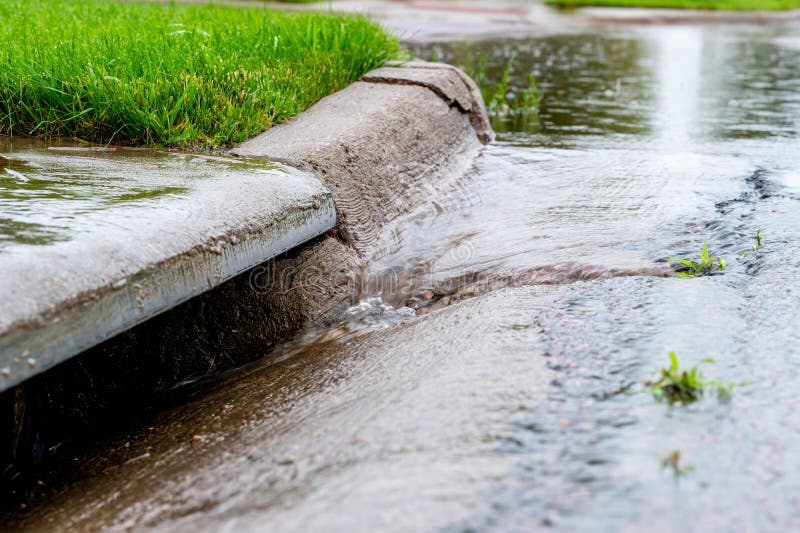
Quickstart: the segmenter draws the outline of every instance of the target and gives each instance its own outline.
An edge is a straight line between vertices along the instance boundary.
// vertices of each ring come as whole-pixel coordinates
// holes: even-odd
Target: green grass
[[[681,460],[681,454],[680,450],[673,450],[670,454],[663,458],[661,463],[662,469],[670,469],[673,473],[675,477],[682,477],[691,473],[695,470],[694,466],[690,465],[683,466]]]
[[[540,101],[540,95],[534,75],[530,73],[527,79],[527,86],[518,92],[512,91],[510,83],[515,61],[514,57],[510,58],[505,64],[498,80],[492,80],[488,72],[488,59],[484,56],[473,57],[468,55],[464,65],[459,65],[476,83],[480,89],[489,113],[494,116],[525,115],[537,113]]]
[[[679,269],[676,274],[677,277],[686,278],[694,278],[725,271],[727,264],[721,257],[710,256],[708,245],[705,242],[703,248],[699,255],[699,261],[695,262],[690,260],[671,258],[665,259],[669,262],[677,265]]]
[[[656,378],[648,383],[652,392],[657,399],[667,401],[670,405],[677,404],[687,405],[702,399],[706,390],[712,390],[716,391],[719,399],[725,401],[729,399],[735,387],[748,385],[750,383],[732,384],[706,379],[697,365],[688,370],[680,370],[678,358],[675,352],[670,353],[670,366],[661,370]],[[701,363],[713,363],[712,359],[704,359]]]
[[[716,10],[737,11],[780,11],[800,8],[800,0],[548,0],[548,4],[564,7],[613,6],[624,7],[665,8],[684,9]]]
[[[758,252],[762,246],[762,232],[761,227],[758,227],[754,240],[753,246],[748,250],[743,251],[739,253],[739,257],[744,259],[744,258],[748,257],[751,253]]]
[[[0,0],[0,134],[76,137],[93,142],[159,145],[196,145],[219,146],[239,142],[297,114],[321,98],[344,87],[391,57],[398,49],[397,41],[376,25],[360,17],[306,13],[286,14],[258,8],[240,9],[209,5],[196,6],[117,3],[87,0]]]
[[[469,54],[460,62],[454,62],[455,66],[462,69],[469,77],[473,79],[480,90],[493,126],[497,130],[502,128],[502,122],[512,122],[516,129],[525,129],[529,122],[537,121],[541,97],[534,73],[527,73],[522,84],[518,82],[519,77],[517,56],[513,55],[499,69],[490,67],[488,56],[481,54]],[[437,62],[442,60],[442,50],[435,46],[432,51],[431,61]]]

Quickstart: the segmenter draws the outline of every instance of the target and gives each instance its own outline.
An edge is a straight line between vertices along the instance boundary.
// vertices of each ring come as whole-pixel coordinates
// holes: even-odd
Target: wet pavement
[[[676,24],[697,25],[740,24],[772,24],[800,21],[800,11],[739,12],[690,9],[657,9],[598,7],[557,9],[535,0],[399,0],[335,0],[322,3],[300,3],[274,2],[268,3],[269,8],[285,10],[333,10],[341,12],[364,14],[376,20],[407,43],[421,44],[433,42],[450,42],[460,40],[484,40],[488,38],[523,38],[533,35],[557,34],[567,31],[606,30],[608,26]],[[239,7],[254,6],[248,0],[217,0],[222,3]],[[180,0],[184,2],[197,3],[205,0]]]
[[[498,118],[499,137],[458,186],[385,233],[383,258],[370,269],[362,305],[338,327],[308,332],[253,366],[182,391],[177,405],[61,465],[71,480],[52,498],[8,519],[10,525],[46,531],[54,524],[82,529],[367,530],[526,531],[542,528],[567,531],[749,531],[797,529],[800,518],[800,423],[795,413],[800,356],[798,345],[800,186],[800,58],[794,26],[698,26],[628,27],[523,40],[473,40],[415,47],[416,54],[463,64],[469,54],[486,54],[494,77],[513,54],[512,91],[523,88],[529,72],[535,72],[543,95],[539,117],[525,125]],[[725,382],[753,382],[735,389],[729,403],[710,396],[689,407],[671,407],[655,401],[645,384],[674,350],[687,368],[711,356],[704,373]],[[725,273],[696,279],[670,278],[665,256],[694,258],[704,243],[729,262]],[[677,450],[684,475],[662,465]],[[743,257],[759,228],[764,247]]]

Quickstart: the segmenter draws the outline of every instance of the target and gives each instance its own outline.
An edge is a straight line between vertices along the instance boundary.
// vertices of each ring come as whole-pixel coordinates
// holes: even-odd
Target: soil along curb
[[[0,392],[231,278],[325,232],[336,225],[332,197],[315,176],[302,172],[273,165],[231,159],[173,155],[127,150],[91,153],[39,149],[6,152],[4,185],[13,192],[7,206],[13,219],[2,227],[0,243],[0,387]]]
[[[430,199],[434,190],[445,180],[462,175],[468,170],[483,143],[488,143],[493,137],[484,105],[479,91],[464,73],[448,65],[418,62],[395,64],[375,70],[347,88],[324,99],[294,120],[276,127],[232,150],[235,155],[276,161],[318,173],[333,192],[342,236],[364,259],[371,259],[381,252],[374,245],[388,223]]]

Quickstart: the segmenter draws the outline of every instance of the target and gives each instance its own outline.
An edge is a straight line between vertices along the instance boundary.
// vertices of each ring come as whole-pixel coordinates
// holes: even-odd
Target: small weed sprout
[[[681,454],[680,450],[673,450],[669,455],[662,459],[662,469],[671,469],[676,477],[682,477],[689,474],[695,470],[694,466],[690,465],[685,466],[681,466]]]
[[[509,59],[504,66],[501,77],[495,86],[489,100],[486,100],[487,107],[489,112],[498,115],[508,113],[510,109],[507,99],[510,89],[511,72],[513,67],[513,59]]]
[[[727,262],[720,257],[711,256],[706,242],[703,248],[699,255],[699,262],[682,259],[670,258],[665,259],[669,262],[677,264],[679,269],[676,274],[677,277],[684,278],[694,278],[713,274],[719,272],[724,272],[727,266]]]
[[[494,117],[517,116],[524,116],[538,113],[540,101],[540,94],[533,72],[528,75],[526,87],[522,88],[516,93],[512,90],[511,80],[515,62],[515,57],[509,58],[505,64],[498,80],[492,83],[488,70],[488,62],[486,56],[480,56],[476,59],[471,55],[466,58],[463,69],[476,83],[480,89],[489,113]]]
[[[431,62],[437,63],[442,61],[443,57],[443,52],[441,48],[437,45],[432,48],[431,53]]]
[[[541,98],[539,89],[536,83],[536,79],[534,74],[530,73],[528,77],[528,86],[522,93],[522,108],[526,111],[538,111]]]
[[[754,245],[748,250],[743,251],[739,253],[740,258],[745,258],[752,253],[757,251],[762,247],[762,242],[761,227],[758,227],[756,234],[754,239],[755,241]]]
[[[707,390],[715,390],[720,401],[728,401],[735,387],[748,385],[748,383],[733,384],[724,383],[714,380],[707,380],[697,365],[688,370],[680,370],[678,358],[675,352],[670,352],[670,367],[660,370],[656,379],[647,383],[656,399],[667,401],[670,405],[679,404],[685,405],[693,403],[701,399]],[[713,363],[713,359],[702,359],[701,364],[708,364]]]

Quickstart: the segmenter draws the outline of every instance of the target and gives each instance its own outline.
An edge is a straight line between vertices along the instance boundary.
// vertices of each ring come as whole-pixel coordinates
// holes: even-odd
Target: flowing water
[[[416,529],[526,531],[534,529],[636,531],[797,529],[800,525],[800,418],[795,414],[800,370],[800,254],[797,250],[800,225],[800,44],[796,27],[716,26],[613,28],[524,40],[474,41],[416,48],[416,54],[463,64],[469,55],[487,55],[490,76],[498,76],[513,55],[512,91],[520,91],[534,71],[543,95],[538,121],[497,121],[498,139],[477,162],[475,172],[384,236],[384,257],[369,269],[363,303],[336,329],[312,332],[257,364],[190,393],[188,400],[142,427],[79,458],[81,474],[72,487],[14,523],[45,531],[53,522],[85,528],[132,527],[367,531]],[[727,382],[752,382],[735,389],[729,403],[710,396],[689,407],[670,407],[655,400],[644,384],[675,352],[687,368],[711,356],[706,375]],[[675,279],[665,257],[694,258],[705,242],[729,263],[724,273],[695,279]],[[679,450],[681,475],[662,461]],[[743,257],[740,253],[751,248],[760,226],[764,245]]]

